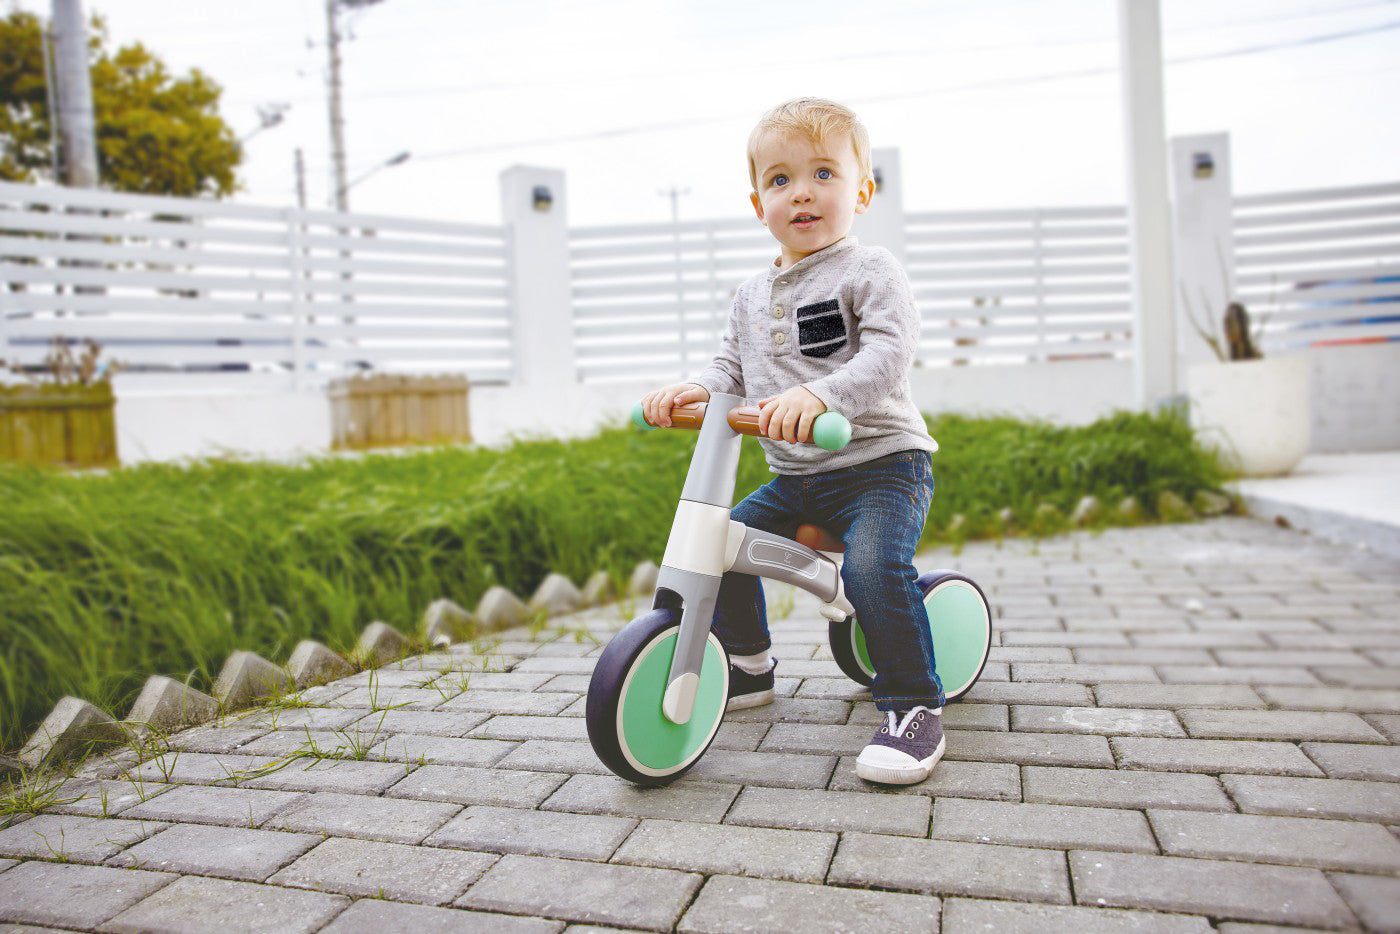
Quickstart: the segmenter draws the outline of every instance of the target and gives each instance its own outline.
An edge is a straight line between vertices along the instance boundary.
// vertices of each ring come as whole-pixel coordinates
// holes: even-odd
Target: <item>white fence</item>
[[[1234,199],[1234,256],[1237,293],[1262,326],[1264,351],[1377,343],[1400,340],[1400,183],[1243,196]]]
[[[474,381],[500,382],[511,378],[507,267],[504,228],[299,210],[260,208],[227,203],[0,183],[0,359],[25,368],[42,364],[53,339],[94,340],[126,370],[125,386],[287,388],[319,384],[338,374],[368,369],[466,372]]]

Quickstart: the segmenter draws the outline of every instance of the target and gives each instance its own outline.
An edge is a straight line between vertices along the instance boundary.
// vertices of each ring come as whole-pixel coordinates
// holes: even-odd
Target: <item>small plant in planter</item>
[[[114,401],[110,378],[120,367],[101,360],[101,346],[90,340],[83,341],[81,353],[75,354],[72,341],[56,336],[38,372],[12,365],[11,371],[26,377],[29,383],[0,388],[0,460],[82,467],[107,466],[116,464]]]
[[[1311,406],[1309,386],[1310,368],[1307,359],[1296,354],[1263,359],[1258,340],[1262,325],[1252,329],[1249,312],[1241,302],[1230,301],[1224,312],[1220,337],[1200,323],[1189,301],[1186,305],[1191,325],[1223,365],[1201,362],[1188,367],[1188,382],[1192,408],[1191,420],[1200,438],[1218,449],[1222,465],[1243,476],[1268,476],[1288,474],[1306,453],[1310,444]]]

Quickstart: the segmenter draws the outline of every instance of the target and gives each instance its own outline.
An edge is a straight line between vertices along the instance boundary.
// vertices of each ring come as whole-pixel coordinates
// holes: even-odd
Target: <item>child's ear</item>
[[[866,177],[857,190],[857,200],[855,208],[855,212],[858,214],[864,213],[869,207],[875,192],[875,183],[873,178]]]
[[[757,192],[751,192],[750,199],[755,211],[757,217],[760,222],[765,222],[765,216],[764,211],[760,197]]]

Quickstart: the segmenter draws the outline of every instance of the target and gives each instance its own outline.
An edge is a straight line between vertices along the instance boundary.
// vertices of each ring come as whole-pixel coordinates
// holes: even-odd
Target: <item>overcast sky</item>
[[[1116,0],[802,0],[385,0],[344,15],[354,37],[343,45],[349,177],[370,173],[349,194],[354,210],[492,223],[499,221],[498,173],[518,162],[562,168],[568,173],[570,222],[580,224],[664,220],[671,214],[663,189],[682,186],[681,218],[730,217],[749,213],[744,143],[761,111],[790,97],[813,94],[844,101],[861,113],[876,145],[901,149],[908,209],[1115,203],[1125,198]],[[1400,180],[1400,0],[1161,0],[1165,58],[1167,133],[1230,132],[1236,191],[1251,192]],[[258,127],[258,105],[289,103],[285,122],[248,138],[239,200],[275,205],[295,203],[294,150],[305,151],[310,204],[324,207],[330,192],[325,0],[84,0],[85,11],[105,16],[114,44],[142,41],[179,73],[198,66],[224,87],[222,115],[242,135]],[[374,167],[403,150],[414,154],[404,164],[374,172]],[[21,7],[48,15],[44,0],[22,0]]]

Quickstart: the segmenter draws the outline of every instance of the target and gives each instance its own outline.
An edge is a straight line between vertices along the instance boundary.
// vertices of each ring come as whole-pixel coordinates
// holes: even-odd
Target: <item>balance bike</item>
[[[758,411],[738,396],[714,393],[708,402],[673,408],[672,425],[700,432],[659,572],[651,610],[630,621],[604,648],[592,674],[586,704],[587,733],[598,758],[618,776],[640,785],[662,785],[675,780],[698,761],[713,740],[723,720],[728,700],[729,659],[725,650],[710,629],[722,574],[734,571],[787,582],[824,600],[821,612],[828,619],[831,651],[842,672],[860,684],[870,685],[876,674],[840,575],[840,542],[814,526],[802,526],[795,541],[730,520],[742,435],[758,436]],[[972,687],[986,664],[991,642],[991,616],[985,595],[971,579],[952,571],[934,571],[920,577],[940,677],[948,702],[958,700]],[[813,422],[813,441],[827,450],[841,450],[850,439],[850,424],[839,413],[826,412]],[[640,405],[633,410],[633,421],[648,429]]]

